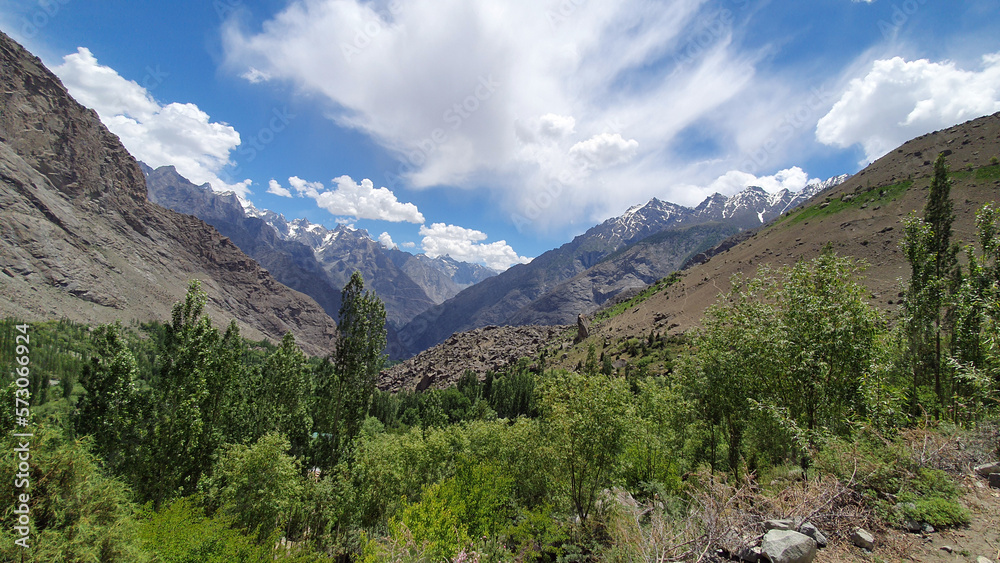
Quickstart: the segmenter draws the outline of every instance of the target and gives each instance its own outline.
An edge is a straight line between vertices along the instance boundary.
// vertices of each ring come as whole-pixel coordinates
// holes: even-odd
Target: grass
[[[602,321],[610,319],[645,301],[657,293],[669,287],[680,280],[680,275],[677,271],[661,279],[644,289],[638,294],[627,300],[601,310],[595,314],[594,321]]]
[[[788,225],[793,225],[805,221],[828,217],[849,209],[860,209],[864,206],[882,205],[895,200],[902,196],[913,184],[912,179],[879,188],[870,188],[860,193],[848,194],[843,197],[812,205],[794,212],[786,216],[780,221]]]

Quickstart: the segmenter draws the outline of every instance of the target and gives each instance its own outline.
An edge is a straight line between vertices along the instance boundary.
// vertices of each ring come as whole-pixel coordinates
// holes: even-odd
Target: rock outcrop
[[[566,326],[547,326],[507,327],[490,326],[453,335],[443,343],[381,373],[378,383],[378,388],[389,391],[414,390],[420,391],[430,388],[446,388],[457,383],[467,370],[471,370],[483,379],[488,371],[498,372],[525,357],[534,357],[550,342],[564,334],[569,337],[573,328]]]
[[[173,303],[183,298],[190,279],[199,279],[209,296],[208,313],[222,327],[235,317],[247,337],[279,340],[289,330],[308,353],[328,352],[335,335],[335,323],[313,300],[282,285],[230,241],[201,220],[164,209],[147,201],[144,174],[135,160],[100,121],[96,113],[73,100],[58,79],[36,58],[4,34],[0,38],[0,215],[0,314],[30,321],[61,318],[96,324],[116,320],[167,320]]]

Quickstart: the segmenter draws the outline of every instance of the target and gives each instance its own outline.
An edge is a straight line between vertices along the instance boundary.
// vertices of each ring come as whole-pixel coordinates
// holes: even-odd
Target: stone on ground
[[[811,563],[817,554],[817,544],[815,540],[803,534],[790,530],[771,530],[765,535],[761,544],[761,549],[764,555],[773,563]]]

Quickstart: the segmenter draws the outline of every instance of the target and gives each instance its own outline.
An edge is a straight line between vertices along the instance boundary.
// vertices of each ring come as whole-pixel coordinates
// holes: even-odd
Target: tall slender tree
[[[929,225],[931,233],[929,252],[932,258],[934,282],[932,286],[931,299],[931,307],[934,312],[934,352],[932,369],[934,376],[935,392],[940,403],[946,402],[942,384],[942,337],[945,329],[943,325],[947,317],[949,297],[954,293],[960,277],[957,258],[958,246],[951,243],[952,227],[955,217],[952,200],[950,196],[951,182],[945,154],[941,153],[934,162],[934,173],[924,211],[924,221]]]
[[[317,423],[318,440],[314,461],[321,466],[330,467],[336,463],[357,434],[369,410],[378,375],[385,365],[386,334],[384,305],[378,297],[365,289],[362,275],[356,270],[342,292],[342,301],[338,322],[338,337],[334,354],[326,359],[317,372],[317,410],[314,417]]]

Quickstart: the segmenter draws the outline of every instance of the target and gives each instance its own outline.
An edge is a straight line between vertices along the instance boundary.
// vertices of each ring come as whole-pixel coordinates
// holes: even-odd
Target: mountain
[[[212,225],[270,272],[281,282],[314,298],[331,317],[339,314],[341,290],[355,270],[361,271],[367,285],[384,301],[390,333],[427,309],[455,295],[473,283],[494,275],[494,271],[479,265],[462,263],[447,257],[432,258],[385,248],[366,232],[340,225],[331,230],[301,218],[288,221],[283,215],[242,204],[233,192],[214,192],[209,185],[197,186],[178,174],[174,167],[166,166],[155,169],[143,165],[150,201],[178,212],[193,215]]]
[[[861,280],[870,291],[870,303],[894,314],[900,305],[902,281],[910,276],[909,266],[900,247],[904,221],[910,214],[922,214],[933,172],[933,161],[939,153],[945,154],[952,172],[952,198],[955,214],[953,241],[975,241],[975,214],[986,202],[995,205],[1000,195],[1000,166],[994,163],[1000,156],[1000,112],[910,140],[818,198],[758,230],[727,241],[704,254],[698,262],[683,272],[680,281],[591,331],[599,336],[639,336],[655,331],[682,332],[697,326],[706,308],[729,288],[729,281],[734,274],[752,276],[761,265],[777,267],[816,257],[828,242],[838,254],[854,257],[867,265]]]
[[[562,324],[572,322],[579,313],[587,313],[622,291],[649,283],[674,271],[687,259],[721,241],[734,232],[759,226],[847,178],[843,176],[812,185],[800,193],[782,191],[772,195],[758,187],[751,187],[731,197],[715,193],[693,209],[654,198],[598,225],[558,248],[544,253],[528,264],[515,266],[497,276],[468,288],[449,300],[422,313],[400,330],[400,340],[412,355],[440,343],[454,333],[490,325],[525,324]],[[588,273],[615,253],[671,229],[676,231],[660,241],[661,247],[646,246]],[[701,224],[706,228],[690,229]]]
[[[197,218],[172,212],[148,201],[143,171],[117,138],[104,127],[96,113],[73,101],[59,80],[36,58],[4,34],[0,34],[0,155],[0,313],[29,321],[62,318],[88,323],[169,319],[172,305],[183,298],[191,279],[199,279],[208,295],[207,313],[222,327],[235,318],[246,337],[278,340],[290,330],[306,352],[320,354],[329,351],[336,333],[335,323],[314,300],[281,284],[226,237]]]

